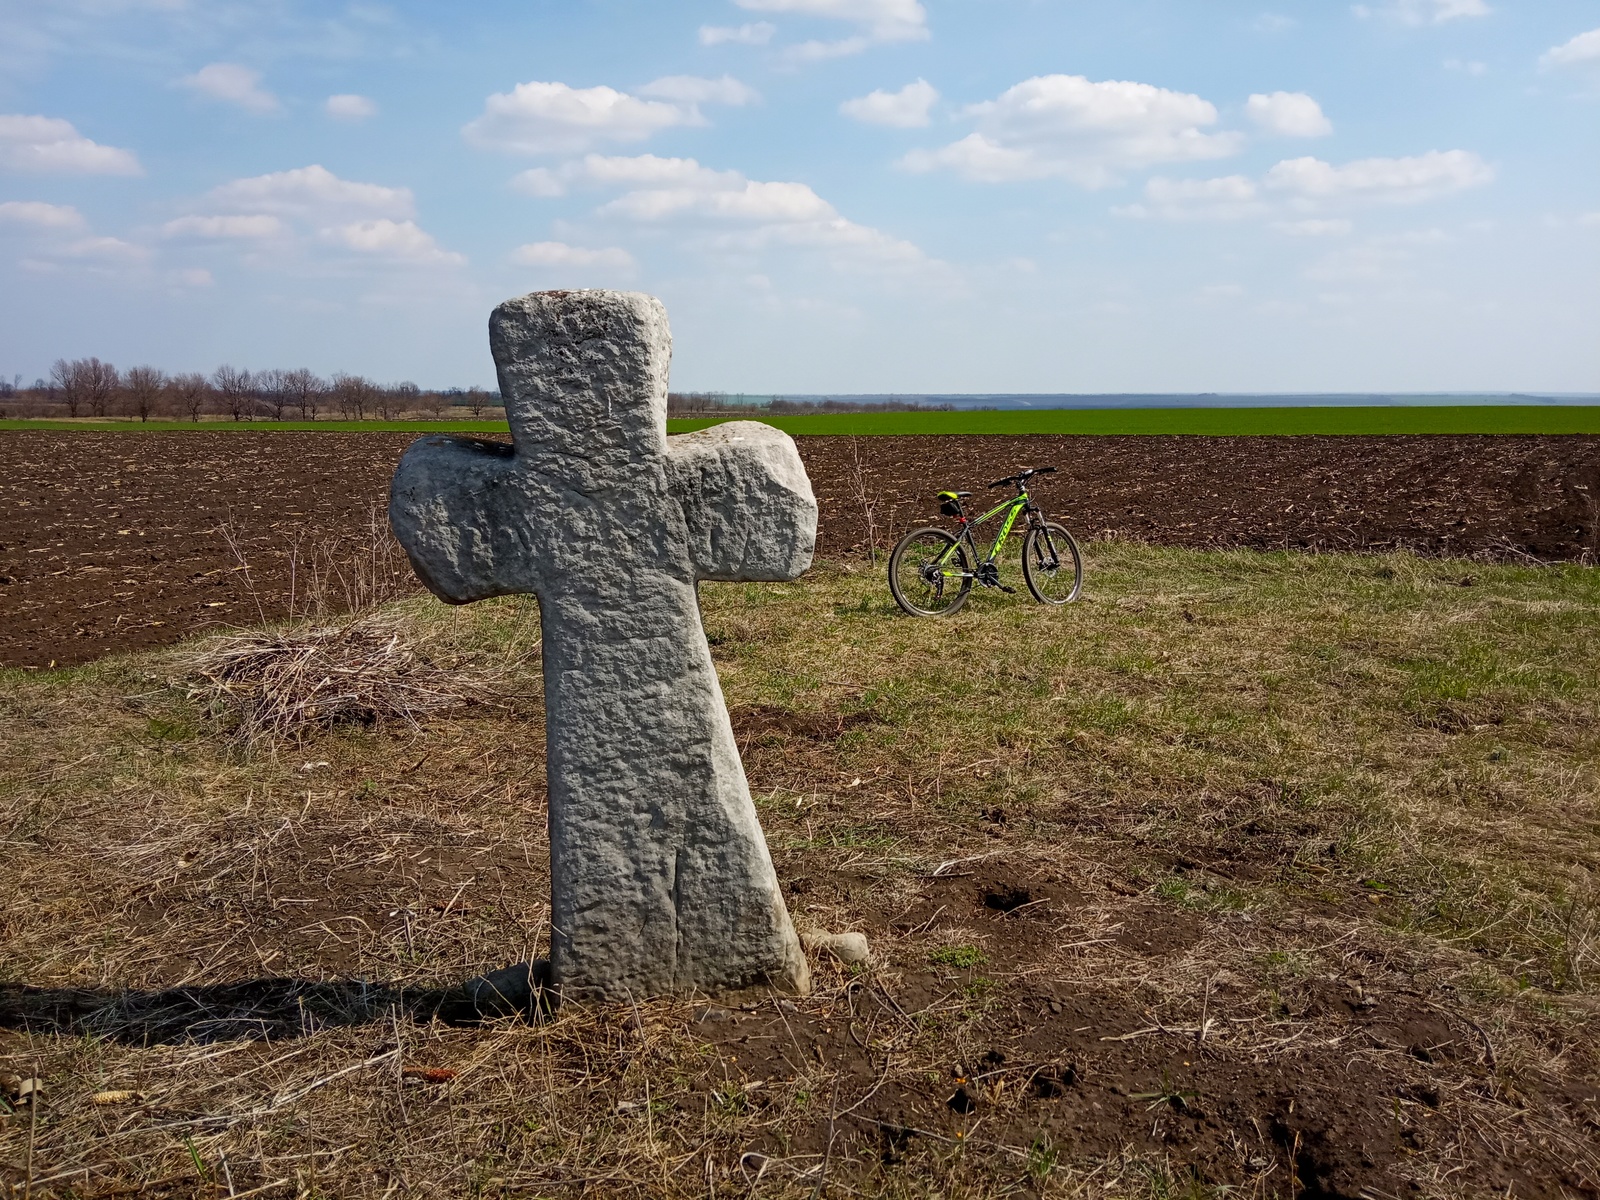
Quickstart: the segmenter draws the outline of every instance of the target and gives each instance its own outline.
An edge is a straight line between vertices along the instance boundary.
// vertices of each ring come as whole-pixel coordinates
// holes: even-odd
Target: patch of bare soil
[[[948,488],[972,490],[974,505],[998,502],[1007,492],[985,490],[990,481],[1029,466],[1058,465],[1059,475],[1037,479],[1033,490],[1044,509],[1081,537],[1105,536],[1181,546],[1360,551],[1406,549],[1441,555],[1573,560],[1600,553],[1600,437],[1399,436],[1207,437],[928,436],[868,438],[819,437],[798,439],[824,510],[827,552],[836,553],[869,540],[863,498],[851,469],[859,454],[877,533],[890,546],[904,530],[936,516],[935,491]]]
[[[959,486],[986,498],[985,482],[1028,465],[1058,464],[1062,473],[1042,480],[1036,494],[1045,508],[1076,533],[1191,546],[1328,549],[1410,548],[1436,554],[1574,560],[1600,552],[1600,437],[939,437],[799,438],[822,509],[818,553],[827,556],[892,545],[900,533],[935,516],[934,491]],[[18,433],[0,434],[0,664],[35,668],[84,662],[110,653],[172,643],[211,625],[253,623],[301,608],[314,588],[336,607],[349,592],[410,586],[409,570],[381,536],[388,483],[409,434],[276,433]]]

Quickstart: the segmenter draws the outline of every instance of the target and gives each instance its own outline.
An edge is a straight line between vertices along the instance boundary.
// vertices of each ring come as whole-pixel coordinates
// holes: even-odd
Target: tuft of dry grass
[[[209,638],[178,656],[176,664],[187,679],[187,697],[210,719],[226,728],[228,741],[243,748],[304,740],[311,732],[341,725],[395,720],[416,729],[422,719],[473,704],[498,702],[504,690],[504,674],[470,669],[459,661],[436,664],[415,643],[413,631],[386,615],[369,612],[335,624],[304,623],[268,631],[242,631]]]

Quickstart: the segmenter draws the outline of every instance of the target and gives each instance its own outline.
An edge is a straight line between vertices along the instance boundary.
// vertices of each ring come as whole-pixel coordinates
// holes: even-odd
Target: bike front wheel
[[[959,539],[944,530],[932,527],[911,531],[895,546],[889,558],[888,577],[891,592],[898,606],[909,615],[923,617],[952,615],[963,605],[972,587],[971,567],[965,548]]]
[[[1070,533],[1058,523],[1050,522],[1030,530],[1024,542],[1022,563],[1024,579],[1030,592],[1039,603],[1050,605],[1062,605],[1077,599],[1081,590],[1083,567],[1079,547]]]

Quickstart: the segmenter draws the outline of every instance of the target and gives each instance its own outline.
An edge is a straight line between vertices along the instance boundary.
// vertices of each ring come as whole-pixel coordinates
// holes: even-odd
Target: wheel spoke
[[[889,580],[892,594],[901,608],[912,615],[925,616],[948,614],[960,607],[970,587],[965,551],[952,535],[942,530],[930,528],[914,531],[901,540],[889,557]]]
[[[1076,599],[1081,584],[1082,566],[1076,543],[1065,529],[1053,522],[1030,531],[1024,553],[1024,575],[1030,591],[1039,602],[1052,605],[1061,605]]]

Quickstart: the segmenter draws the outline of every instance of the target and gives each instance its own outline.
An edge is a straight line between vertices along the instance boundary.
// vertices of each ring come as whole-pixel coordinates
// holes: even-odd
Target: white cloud
[[[351,121],[361,121],[375,116],[379,111],[376,103],[368,97],[356,94],[335,94],[328,97],[324,103],[324,109],[327,115],[336,119]]]
[[[639,98],[609,87],[573,88],[563,83],[533,81],[517,85],[511,92],[488,96],[483,114],[462,129],[467,141],[484,148],[523,153],[539,153],[581,150],[598,141],[636,142],[670,127],[704,123],[695,106]]]
[[[1549,67],[1569,66],[1590,63],[1600,62],[1600,27],[1575,36],[1563,44],[1553,47],[1542,55],[1540,61],[1541,65]]]
[[[324,237],[360,254],[401,264],[436,265],[456,265],[466,262],[460,254],[442,250],[433,238],[410,220],[398,221],[381,218],[351,223],[324,231]]]
[[[109,265],[131,265],[145,262],[151,255],[150,249],[108,235],[82,238],[63,247],[58,251],[63,257]]]
[[[1168,220],[1232,220],[1257,215],[1265,211],[1257,185],[1245,176],[1235,175],[1203,180],[1173,180],[1157,176],[1149,180],[1144,189],[1146,203],[1112,210],[1115,215],[1134,217],[1155,217]]]
[[[195,73],[180,80],[180,84],[208,97],[238,106],[252,113],[267,114],[279,111],[281,105],[276,96],[260,87],[261,72],[238,64],[220,62],[207,65]]]
[[[562,242],[539,242],[522,245],[511,254],[511,261],[518,265],[538,267],[569,267],[621,271],[631,270],[635,265],[634,259],[626,250],[616,247],[593,249],[573,246]]]
[[[207,268],[194,267],[177,269],[168,273],[169,281],[180,286],[191,287],[208,287],[213,285],[214,280],[211,272]]]
[[[1451,58],[1444,61],[1443,66],[1448,70],[1457,71],[1475,77],[1480,77],[1487,74],[1489,69],[1487,64],[1480,61]]]
[[[292,270],[329,260],[328,247],[340,247],[356,257],[345,262],[361,261],[416,266],[452,266],[465,262],[464,256],[445,250],[413,220],[415,207],[410,190],[342,179],[319,165],[231,181],[202,196],[192,212],[168,221],[161,231],[169,238],[234,243],[243,248],[274,241],[270,256],[252,248],[244,253],[246,262]]]
[[[1418,202],[1491,182],[1494,170],[1477,155],[1466,151],[1433,152],[1409,158],[1373,158],[1336,166],[1310,156],[1279,162],[1258,181],[1240,175],[1198,180],[1173,180],[1158,176],[1146,182],[1143,202],[1111,210],[1117,216],[1171,220],[1231,220],[1280,212],[1285,207],[1305,213],[1327,203],[1371,201],[1402,203]],[[1327,236],[1351,232],[1350,221],[1339,219],[1282,220],[1273,228],[1296,236]]]
[[[685,104],[716,103],[731,106],[742,106],[759,100],[760,96],[754,89],[727,74],[718,79],[710,79],[692,76],[669,76],[660,78],[637,89],[640,95],[679,102]]]
[[[350,215],[397,217],[413,216],[415,203],[409,189],[343,180],[318,164],[306,167],[237,180],[213,189],[205,198],[208,207],[259,213],[268,213],[327,221]]]
[[[1246,105],[1246,114],[1257,126],[1270,133],[1293,137],[1318,137],[1330,135],[1334,128],[1315,99],[1306,94],[1279,91],[1269,94],[1251,94]]]
[[[938,90],[921,78],[895,92],[876,90],[865,96],[847,100],[840,105],[839,111],[844,115],[866,123],[905,128],[927,126],[930,122],[930,109],[939,97]]]
[[[1582,214],[1578,218],[1578,222],[1581,226],[1592,227],[1600,227],[1600,211]]]
[[[540,198],[550,198],[564,195],[567,190],[567,183],[558,172],[547,168],[532,168],[519,173],[509,183],[512,189],[525,195]]]
[[[211,240],[261,240],[284,236],[289,230],[277,216],[259,213],[234,215],[189,215],[169,221],[162,227],[163,236],[171,238],[193,238]]]
[[[46,230],[66,230],[82,228],[85,224],[84,218],[75,208],[36,201],[0,201],[0,224],[18,224]]]
[[[566,163],[557,168],[534,168],[520,173],[511,180],[514,190],[537,197],[563,196],[572,186],[639,186],[709,188],[737,186],[744,179],[737,171],[713,171],[692,159],[660,157],[648,154],[637,156],[604,156],[591,153],[582,159]]]
[[[738,185],[728,188],[682,187],[635,190],[603,206],[600,211],[603,215],[618,215],[641,221],[656,221],[680,215],[691,215],[723,219],[789,223],[830,219],[838,214],[806,184],[787,182],[763,182],[742,179]]]
[[[39,273],[59,273],[65,270],[86,272],[93,275],[129,278],[145,274],[153,252],[148,247],[110,236],[86,236],[69,242],[51,245],[38,250],[42,257],[23,259],[19,265],[26,270]]]
[[[846,21],[862,26],[871,41],[882,42],[926,39],[929,35],[926,26],[926,12],[919,0],[735,0],[739,7],[751,11],[797,15]]]
[[[1285,32],[1296,25],[1295,20],[1287,16],[1269,11],[1261,13],[1252,24],[1252,28],[1258,32],[1269,34],[1277,34]]]
[[[1359,3],[1352,10],[1360,18],[1383,17],[1408,25],[1440,24],[1456,19],[1488,16],[1493,11],[1484,0],[1394,0],[1389,4],[1375,9]]]
[[[767,45],[776,31],[776,27],[767,22],[754,22],[735,27],[702,25],[699,30],[699,42],[705,46],[714,46],[722,44]]]
[[[807,63],[818,62],[860,54],[874,44],[865,34],[832,41],[811,40],[788,47],[785,52],[785,58],[792,62]]]
[[[140,175],[143,171],[135,156],[127,150],[101,145],[80,135],[72,124],[66,120],[41,116],[0,114],[0,169],[32,173]]]
[[[1117,183],[1119,171],[1162,163],[1212,159],[1235,154],[1243,145],[1240,134],[1203,132],[1218,119],[1216,108],[1199,96],[1128,81],[1093,82],[1081,76],[1053,75],[1033,78],[1013,86],[995,100],[971,106],[966,111],[977,120],[978,131],[935,151],[919,150],[906,155],[901,164],[917,172],[947,167],[972,180],[994,182],[1061,177],[1091,189]]]
[[[1455,150],[1398,158],[1368,158],[1337,167],[1311,156],[1282,161],[1269,170],[1263,180],[1266,187],[1311,200],[1353,198],[1405,203],[1415,202],[1487,184],[1496,177],[1493,168],[1474,152]]]
[[[1329,219],[1309,218],[1300,220],[1276,222],[1273,227],[1277,232],[1296,237],[1320,237],[1343,236],[1350,234],[1353,229],[1353,224],[1349,219],[1337,218]]]
[[[829,251],[839,267],[886,266],[943,269],[910,243],[844,218],[809,186],[800,182],[751,180],[738,171],[709,169],[692,159],[653,156],[613,157],[591,155],[554,169],[523,173],[515,183],[523,190],[547,195],[576,186],[628,189],[596,210],[599,217],[659,227],[676,226],[687,229],[702,250],[752,252],[776,245]]]

